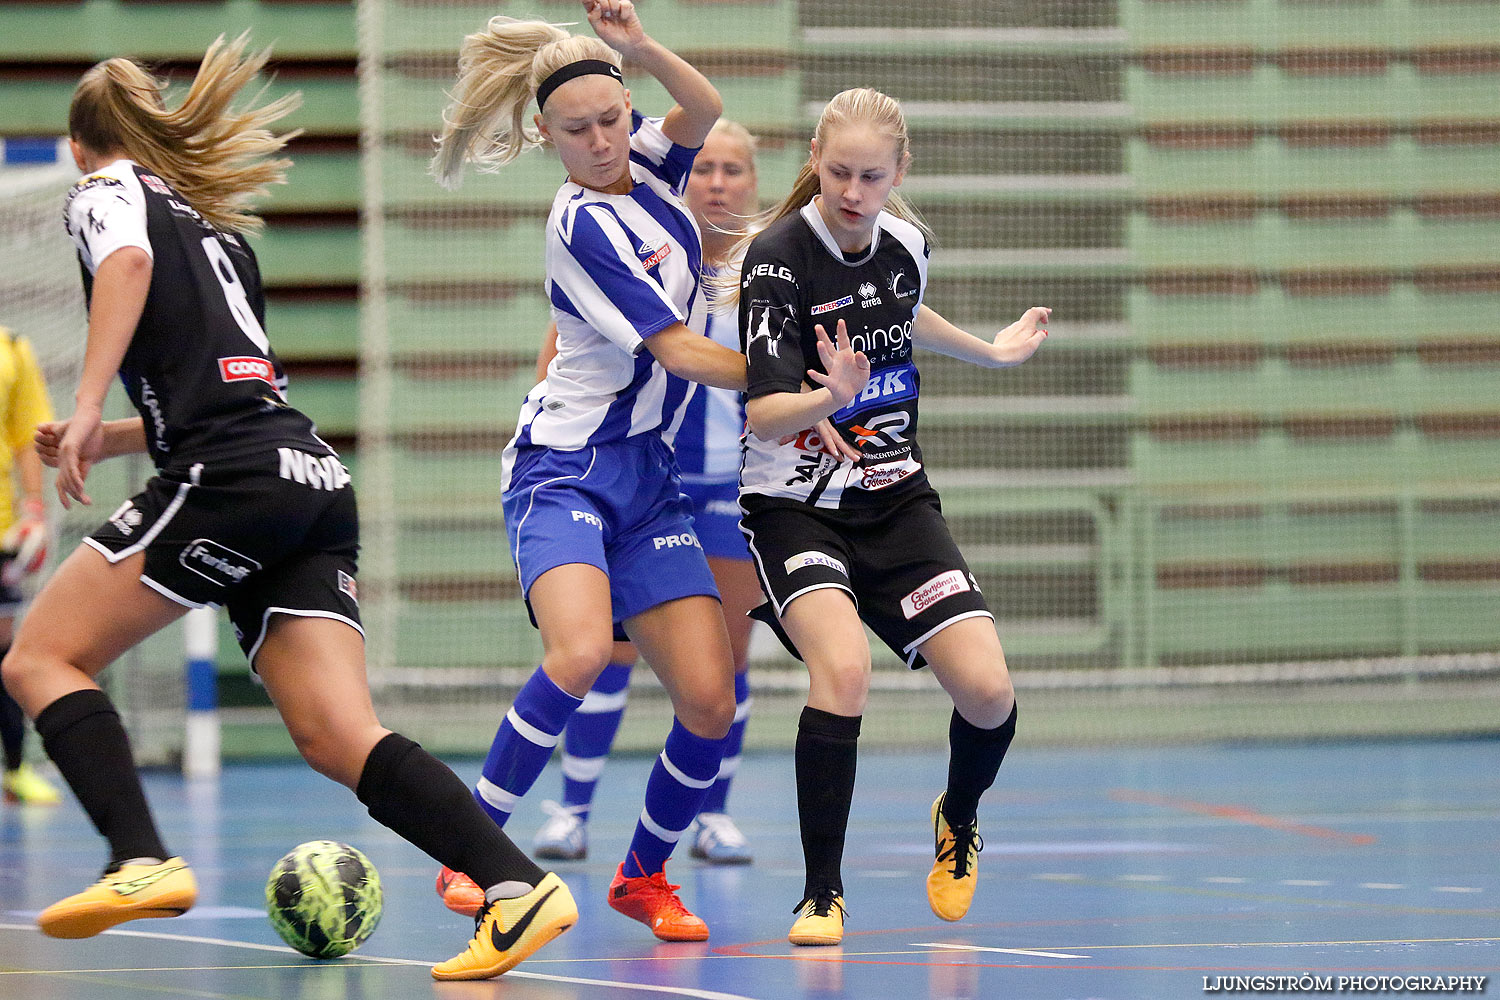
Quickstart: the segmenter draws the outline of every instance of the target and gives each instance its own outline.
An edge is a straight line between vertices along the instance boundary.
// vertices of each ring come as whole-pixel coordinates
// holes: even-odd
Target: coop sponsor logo
[[[138,175],[141,182],[149,189],[158,194],[166,196],[170,196],[174,194],[173,190],[160,178],[152,174],[146,173]]]
[[[833,556],[813,550],[809,550],[795,555],[785,560],[784,565],[785,571],[790,575],[800,569],[819,566],[830,568],[847,577],[848,573],[845,564]]]
[[[811,315],[818,315],[836,310],[851,305],[854,300],[853,295],[847,295],[836,300],[813,306],[810,311]]]
[[[220,586],[229,586],[240,582],[252,572],[261,568],[259,562],[209,539],[199,538],[188,544],[179,557],[180,564],[186,568]]]
[[[354,577],[342,570],[337,570],[337,583],[338,589],[352,600],[356,606],[359,604],[357,582]]]
[[[934,577],[904,597],[901,602],[902,611],[906,619],[911,619],[944,599],[961,593],[968,592],[972,589],[964,573],[958,570],[951,570]]]
[[[344,488],[350,481],[349,473],[337,456],[317,456],[287,447],[279,447],[278,452],[280,458],[279,473],[280,477],[312,488],[333,491]]]
[[[276,385],[274,368],[270,361],[264,358],[249,356],[238,356],[217,359],[222,381],[229,383],[246,380],[258,380],[274,386]]]

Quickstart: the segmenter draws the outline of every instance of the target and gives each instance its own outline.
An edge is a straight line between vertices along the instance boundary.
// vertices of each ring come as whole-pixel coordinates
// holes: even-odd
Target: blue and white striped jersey
[[[738,483],[741,459],[741,436],[745,426],[744,395],[739,391],[700,385],[689,403],[673,443],[682,479],[685,483]],[[737,315],[732,311],[726,313],[709,313],[706,335],[715,342],[736,352],[740,350]]]
[[[634,189],[626,195],[604,194],[567,181],[553,202],[546,235],[546,289],[558,331],[557,352],[544,379],[526,396],[508,452],[531,445],[571,451],[658,431],[670,442],[695,385],[668,373],[643,346],[643,339],[679,321],[703,333],[707,309],[700,284],[701,238],[694,218],[681,199],[697,151],[673,144],[661,131],[661,119],[647,119],[633,111],[630,166]]]

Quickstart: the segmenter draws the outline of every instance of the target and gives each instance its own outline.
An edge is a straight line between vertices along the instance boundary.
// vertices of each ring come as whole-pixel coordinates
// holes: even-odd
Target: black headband
[[[595,59],[583,59],[565,65],[552,73],[542,81],[537,90],[536,98],[539,111],[543,108],[547,99],[558,87],[572,79],[586,75],[603,75],[611,77],[623,85],[621,69],[607,61]]]

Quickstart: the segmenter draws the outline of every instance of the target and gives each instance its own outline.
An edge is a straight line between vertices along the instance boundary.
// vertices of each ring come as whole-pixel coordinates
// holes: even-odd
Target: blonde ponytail
[[[525,150],[545,143],[543,137],[524,120],[527,106],[543,80],[560,67],[582,59],[599,59],[620,67],[620,55],[597,38],[570,35],[563,27],[539,21],[522,21],[501,14],[491,18],[485,30],[466,36],[460,50],[458,77],[443,116],[443,127],[429,171],[445,189],[459,187],[465,165],[472,162],[480,172],[494,172]]]
[[[69,135],[97,154],[121,152],[163,178],[211,224],[220,229],[241,232],[258,231],[264,223],[250,211],[251,202],[266,193],[267,185],[283,183],[291,160],[274,156],[301,130],[275,135],[268,128],[300,105],[300,93],[289,94],[262,106],[231,110],[231,101],[266,65],[271,49],[246,54],[249,37],[247,32],[229,43],[221,35],[210,45],[188,91],[178,108],[167,108],[162,97],[165,85],[132,60],[117,57],[98,64],[85,73],[75,90],[69,110]]]
[[[897,163],[906,163],[910,154],[910,138],[904,116],[897,100],[871,88],[857,88],[840,92],[824,106],[813,136],[822,147],[833,131],[851,124],[865,124],[873,127],[895,141]],[[809,155],[795,177],[790,191],[779,204],[756,217],[748,228],[746,235],[731,248],[729,259],[734,264],[722,270],[709,281],[717,309],[730,309],[737,303],[740,289],[740,266],[752,240],[771,224],[802,210],[819,193],[820,184],[814,159]],[[918,211],[896,191],[891,190],[884,209],[917,227],[930,242],[934,235]]]

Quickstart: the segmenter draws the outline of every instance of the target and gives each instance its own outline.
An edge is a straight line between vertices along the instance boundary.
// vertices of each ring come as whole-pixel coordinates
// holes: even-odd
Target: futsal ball
[[[269,921],[289,947],[316,959],[333,959],[352,952],[374,932],[383,910],[383,896],[378,872],[364,854],[348,844],[325,840],[303,843],[282,857],[272,869],[265,890]]]

